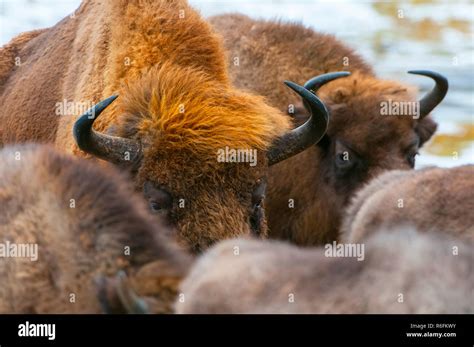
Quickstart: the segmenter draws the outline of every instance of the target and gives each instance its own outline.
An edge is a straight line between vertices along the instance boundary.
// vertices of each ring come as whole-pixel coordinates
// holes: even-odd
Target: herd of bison
[[[359,54],[334,37],[294,23],[257,20],[235,13],[204,19],[183,0],[85,0],[75,12],[52,27],[21,33],[0,49],[0,313],[474,313],[474,166],[468,165],[449,168],[430,167],[413,171],[418,150],[436,133],[437,125],[430,114],[448,93],[448,80],[440,73],[423,69],[409,72],[433,80],[433,88],[423,96],[412,86],[380,78]]]

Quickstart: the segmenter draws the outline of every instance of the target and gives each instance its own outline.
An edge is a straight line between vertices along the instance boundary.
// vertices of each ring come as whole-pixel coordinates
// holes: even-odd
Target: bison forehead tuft
[[[397,149],[401,146],[406,146],[413,141],[420,129],[425,125],[430,125],[434,122],[429,118],[418,119],[416,114],[395,114],[399,111],[416,111],[417,101],[415,95],[415,88],[401,84],[395,81],[381,80],[355,72],[349,77],[344,80],[337,80],[331,83],[331,90],[326,86],[321,89],[321,95],[331,111],[331,120],[328,130],[328,135],[343,138],[348,142],[360,147],[360,152],[372,151],[376,148],[393,148]],[[424,136],[420,144],[432,134]],[[394,146],[394,142],[400,142],[400,144]],[[396,105],[399,109],[392,110]]]
[[[202,160],[209,155],[214,161],[217,150],[224,148],[265,150],[273,140],[286,132],[289,128],[289,121],[276,109],[267,105],[262,98],[233,89],[227,84],[220,83],[204,72],[193,68],[177,66],[167,62],[151,69],[138,80],[125,86],[121,103],[124,114],[118,125],[118,136],[131,138],[139,137],[148,145],[161,147],[166,151],[184,151],[199,154]]]

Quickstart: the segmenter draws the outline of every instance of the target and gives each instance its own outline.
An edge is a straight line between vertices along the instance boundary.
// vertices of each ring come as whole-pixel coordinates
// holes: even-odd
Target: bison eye
[[[346,150],[346,152],[337,153],[335,161],[337,167],[345,169],[346,168],[350,168],[348,167],[352,166],[352,162],[350,154]]]
[[[149,204],[150,210],[155,213],[158,212],[162,212],[171,209],[173,200],[172,196],[169,192],[162,188],[156,188],[151,182],[147,181],[144,185],[144,194]]]
[[[351,169],[356,163],[357,159],[355,153],[340,141],[336,141],[335,156],[334,161],[335,165],[339,170],[344,171]]]
[[[352,154],[348,151],[342,151],[344,152],[340,152],[336,153],[335,162],[337,168],[344,170],[350,169],[352,167],[354,163],[354,159]]]
[[[152,212],[157,212],[163,209],[163,205],[158,202],[154,201],[150,201],[149,204],[150,208]]]

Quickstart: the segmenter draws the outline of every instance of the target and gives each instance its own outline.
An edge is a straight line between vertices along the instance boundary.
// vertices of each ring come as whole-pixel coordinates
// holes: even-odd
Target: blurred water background
[[[287,0],[190,0],[191,5],[200,10],[204,16],[233,12],[240,12],[256,18],[277,19],[300,22],[319,31],[333,34],[361,53],[375,68],[380,77],[399,80],[419,86],[424,93],[433,85],[431,79],[405,74],[408,69],[429,69],[443,73],[449,79],[450,89],[446,98],[433,114],[439,125],[437,134],[423,149],[417,160],[417,168],[428,165],[451,166],[474,162],[474,1],[462,0],[355,1]],[[80,0],[0,0],[0,45],[4,44],[20,32],[50,26],[75,10],[79,6]]]

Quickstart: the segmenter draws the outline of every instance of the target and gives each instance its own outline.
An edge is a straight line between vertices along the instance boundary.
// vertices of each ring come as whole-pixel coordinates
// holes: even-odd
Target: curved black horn
[[[311,115],[309,119],[303,124],[297,128],[277,139],[267,153],[267,157],[269,161],[270,166],[288,158],[301,152],[314,144],[319,142],[326,132],[329,120],[329,114],[327,109],[320,99],[307,88],[285,80],[285,84],[302,97],[304,105],[309,111]],[[308,81],[305,85],[314,86],[318,88],[324,84],[332,80],[350,75],[350,72],[336,72],[318,76]]]
[[[329,116],[328,112],[325,106],[318,97],[303,87],[289,81],[285,81],[285,84],[297,93],[303,98],[306,107],[310,110],[311,116],[305,123],[279,138],[267,152],[267,156],[269,161],[269,165],[273,165],[294,155],[304,150],[313,144],[318,142],[326,132]]]
[[[419,118],[421,119],[427,116],[444,98],[447,93],[449,85],[447,78],[438,73],[432,71],[426,70],[412,70],[407,73],[413,74],[420,75],[432,78],[436,83],[434,88],[419,101],[420,108],[419,112],[420,112]]]
[[[304,85],[304,88],[313,91],[315,94],[321,86],[333,80],[343,77],[349,76],[351,72],[344,71],[340,71],[342,72],[333,72],[324,74],[314,77],[306,82]]]
[[[73,134],[77,144],[80,149],[99,158],[113,163],[119,165],[129,166],[138,163],[142,153],[140,143],[134,140],[102,134],[97,132],[93,129],[93,123],[98,118],[102,111],[112,103],[118,96],[114,95],[100,102],[83,114],[75,123],[73,129]]]

